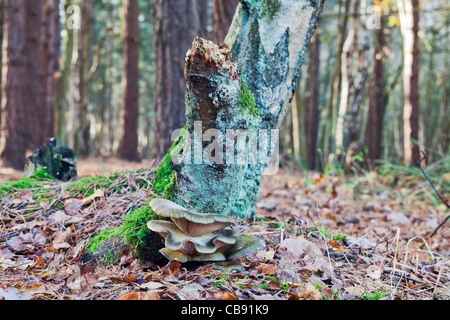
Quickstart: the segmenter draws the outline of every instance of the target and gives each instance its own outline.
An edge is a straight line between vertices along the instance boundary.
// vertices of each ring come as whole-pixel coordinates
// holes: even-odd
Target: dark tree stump
[[[47,139],[46,143],[34,151],[33,155],[27,158],[25,169],[25,177],[29,177],[35,173],[39,169],[45,168],[48,174],[57,180],[65,182],[70,180],[77,179],[77,169],[76,167],[77,157],[71,149],[61,146],[57,138]]]

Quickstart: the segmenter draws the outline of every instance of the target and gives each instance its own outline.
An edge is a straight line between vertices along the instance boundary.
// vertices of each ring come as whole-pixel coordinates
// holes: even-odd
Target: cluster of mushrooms
[[[169,218],[173,221],[159,220],[150,220],[147,225],[149,229],[161,235],[165,240],[165,247],[159,251],[168,259],[177,261],[183,263],[191,261],[223,261],[232,260],[257,251],[265,247],[265,243],[255,236],[242,234],[238,233],[230,227],[234,224],[234,219],[230,217],[218,214],[193,212],[171,201],[164,199],[154,199],[150,201],[150,206],[157,215],[164,217]]]

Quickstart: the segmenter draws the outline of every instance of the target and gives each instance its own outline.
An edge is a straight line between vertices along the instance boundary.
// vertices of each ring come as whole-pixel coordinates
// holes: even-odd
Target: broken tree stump
[[[33,155],[27,158],[25,166],[25,177],[29,177],[34,174],[38,170],[44,168],[50,176],[57,180],[65,182],[72,180],[77,179],[77,169],[76,165],[77,161],[77,157],[71,149],[61,146],[57,138],[50,138],[40,147],[34,151]]]

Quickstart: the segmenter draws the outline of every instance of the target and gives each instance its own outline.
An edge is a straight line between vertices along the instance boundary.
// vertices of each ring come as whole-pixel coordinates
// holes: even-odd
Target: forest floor
[[[79,177],[103,175],[113,172],[147,167],[151,169],[134,173],[128,172],[107,186],[93,183],[84,190],[95,188],[90,194],[71,194],[70,184],[65,186],[50,184],[45,187],[53,193],[45,199],[35,190],[21,190],[0,199],[0,299],[119,299],[123,300],[194,299],[283,299],[300,300],[307,299],[350,300],[391,299],[412,300],[449,299],[450,264],[449,257],[450,230],[448,222],[430,239],[431,234],[450,212],[439,200],[424,176],[401,173],[378,174],[374,172],[358,176],[307,174],[282,170],[276,175],[263,177],[256,221],[237,221],[236,228],[241,232],[260,236],[266,243],[265,249],[238,259],[245,269],[238,272],[220,271],[211,263],[184,265],[174,262],[161,266],[141,262],[125,251],[117,265],[103,266],[82,265],[82,259],[88,239],[100,231],[120,224],[122,218],[132,207],[145,204],[151,193],[148,188],[139,187],[138,180],[151,180],[153,163],[128,163],[118,160],[103,160],[88,159],[78,161]],[[22,178],[22,173],[2,168],[0,172],[0,182]],[[448,187],[450,177],[448,173],[437,178]]]

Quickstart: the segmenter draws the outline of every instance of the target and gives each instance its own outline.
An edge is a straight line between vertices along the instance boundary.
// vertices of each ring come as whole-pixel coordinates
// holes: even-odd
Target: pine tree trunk
[[[398,0],[400,22],[403,39],[403,108],[403,147],[404,165],[408,166],[412,165],[416,165],[420,158],[419,141],[419,90],[418,86],[419,66],[419,41],[418,37],[419,21],[418,0]]]
[[[42,38],[41,42],[43,47],[42,60],[42,73],[41,77],[42,85],[40,105],[40,134],[38,137],[40,145],[41,144],[48,139],[54,137],[55,132],[54,128],[55,124],[54,118],[55,80],[55,75],[59,68],[60,31],[59,26],[59,0],[51,0],[46,2],[45,7],[45,20],[43,25]]]
[[[125,24],[124,58],[123,97],[121,128],[122,132],[118,151],[119,157],[132,161],[139,161],[138,146],[138,135],[139,99],[139,87],[138,83],[139,77],[139,70],[138,66],[139,58],[139,5],[138,0],[124,0]]]
[[[317,141],[319,125],[319,79],[320,33],[316,32],[313,36],[309,51],[310,55],[307,74],[307,84],[305,104],[305,114],[304,123],[306,135],[306,152],[308,166],[310,170],[317,169]]]
[[[3,68],[7,69],[2,71],[2,96],[0,132],[0,158],[2,165],[12,167],[19,170],[24,168],[25,160],[26,142],[27,134],[24,104],[25,106],[24,93],[25,61],[24,48],[26,39],[25,36],[24,21],[25,17],[24,4],[22,0],[9,0],[5,5],[5,14],[4,35],[7,44],[3,53]]]
[[[42,80],[41,75],[42,71],[42,62],[47,63],[43,58],[43,49],[41,39],[43,21],[44,21],[44,0],[37,0],[35,1],[24,1],[24,8],[26,16],[25,21],[25,60],[26,75],[24,84],[27,95],[24,95],[25,105],[29,112],[25,113],[27,128],[27,136],[26,143],[28,148],[33,150],[45,142],[41,140],[42,135],[41,132],[43,128],[42,122],[42,118],[45,118],[45,114],[41,108],[41,100],[37,97],[41,97],[42,91]]]
[[[156,158],[161,160],[169,150],[172,143],[171,135],[174,130],[179,129],[184,125],[186,120],[185,111],[185,100],[186,86],[183,73],[185,54],[190,47],[194,38],[198,36],[206,37],[206,22],[202,13],[206,7],[206,0],[191,0],[187,1],[171,0],[153,0],[153,21],[156,62],[156,70],[155,107],[156,115],[154,133]]]
[[[386,103],[386,86],[385,63],[386,58],[384,52],[386,44],[385,34],[386,20],[384,16],[380,16],[380,28],[375,30],[375,38],[373,58],[373,69],[370,82],[369,95],[369,101],[367,121],[365,133],[365,144],[368,149],[367,160],[369,168],[373,168],[376,160],[381,159],[382,152],[383,125]]]
[[[213,0],[212,9],[212,22],[213,28],[211,34],[211,40],[215,42],[223,42],[226,36],[238,4],[240,0]]]

